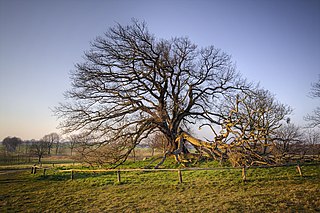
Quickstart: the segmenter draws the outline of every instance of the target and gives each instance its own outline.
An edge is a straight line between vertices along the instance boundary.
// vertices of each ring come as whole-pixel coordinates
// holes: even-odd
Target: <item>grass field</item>
[[[117,177],[114,172],[96,173],[75,173],[75,180],[70,180],[70,173],[60,173],[50,169],[45,178],[41,172],[31,176],[30,171],[20,171],[14,170],[5,172],[0,170],[0,212],[136,212],[316,212],[320,211],[320,165],[302,165],[303,177],[300,177],[294,166],[290,167],[262,168],[248,169],[247,174],[247,182],[242,182],[240,169],[226,169],[210,171],[183,171],[183,184],[178,184],[177,172],[121,172],[121,185],[117,181]],[[128,164],[123,167],[131,168],[140,163]]]

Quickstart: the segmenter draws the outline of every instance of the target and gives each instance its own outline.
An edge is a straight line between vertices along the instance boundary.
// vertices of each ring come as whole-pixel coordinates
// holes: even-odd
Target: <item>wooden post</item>
[[[182,173],[180,169],[178,171],[178,175],[179,183],[183,183],[182,177]]]
[[[74,172],[75,171],[71,170],[71,180],[75,179],[74,178]]]
[[[246,166],[244,165],[242,169],[242,178],[245,183],[246,180]]]
[[[43,175],[45,178],[46,174],[46,168],[44,168],[43,171]]]
[[[120,170],[117,170],[117,179],[118,183],[122,183],[121,182]]]
[[[302,176],[302,171],[300,165],[298,164],[296,168],[297,168],[297,172],[298,171],[300,176],[302,177],[303,175]]]

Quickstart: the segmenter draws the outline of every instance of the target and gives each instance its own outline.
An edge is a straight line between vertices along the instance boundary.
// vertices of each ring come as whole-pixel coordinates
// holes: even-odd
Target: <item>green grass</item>
[[[117,176],[115,172],[93,173],[75,173],[75,180],[70,180],[70,173],[59,173],[53,170],[48,171],[45,178],[40,170],[36,175],[31,175],[29,171],[12,172],[0,174],[0,212],[127,212],[315,212],[320,211],[320,165],[303,165],[302,169],[304,177],[300,177],[294,166],[290,167],[262,168],[248,169],[247,174],[247,182],[242,182],[240,169],[227,169],[208,171],[182,171],[183,183],[179,185],[177,172],[121,172],[121,183],[117,183]],[[143,162],[128,163],[122,166],[127,168],[140,167]]]

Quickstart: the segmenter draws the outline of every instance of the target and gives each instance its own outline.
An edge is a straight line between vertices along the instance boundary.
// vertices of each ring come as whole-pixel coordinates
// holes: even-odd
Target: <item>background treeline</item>
[[[51,133],[38,140],[23,140],[17,137],[5,137],[0,143],[0,164],[32,163],[41,163],[46,162],[50,157],[50,163],[63,159],[68,161],[102,165],[113,163],[121,153],[122,149],[114,145],[105,147],[98,152],[92,152],[92,149],[95,149],[94,142],[89,150],[88,145],[92,139],[80,134],[78,135],[72,135],[64,139],[58,133]],[[320,156],[320,133],[314,129],[301,128],[289,122],[281,127],[278,131],[279,140],[277,140],[271,148],[274,156],[279,162],[283,163],[295,160],[304,161],[308,161],[319,160]],[[165,151],[168,143],[165,137],[158,133],[151,136],[138,146],[135,149],[129,157],[129,159],[136,160],[141,160],[146,159],[155,155],[162,155]],[[198,151],[192,150],[196,153]]]
[[[65,156],[69,155],[68,142],[63,142],[61,137],[56,133],[52,133],[45,135],[41,140],[23,140],[17,137],[5,137],[1,143],[0,150],[0,163],[4,164],[17,163],[40,163],[44,157],[51,156]]]

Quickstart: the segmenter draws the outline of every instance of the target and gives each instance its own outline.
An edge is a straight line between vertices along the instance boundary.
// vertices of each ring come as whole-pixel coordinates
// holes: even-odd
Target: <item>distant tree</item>
[[[22,143],[22,140],[20,138],[14,137],[7,137],[2,141],[4,142],[2,142],[7,152],[15,152],[17,147]]]
[[[49,144],[48,144],[49,142],[42,140],[36,141],[34,140],[31,146],[31,153],[36,156],[37,156],[38,160],[38,163],[41,163],[41,159],[46,155],[49,154]]]
[[[58,155],[58,153],[61,147],[61,138],[58,134],[58,137],[55,143],[55,154]]]
[[[184,124],[197,122],[202,120],[220,124],[220,117],[216,110],[223,96],[236,90],[245,90],[250,87],[237,72],[230,56],[214,46],[199,48],[187,38],[159,39],[149,32],[145,23],[134,20],[132,25],[124,26],[119,24],[112,28],[102,37],[97,37],[91,44],[91,49],[85,53],[85,61],[76,65],[76,70],[72,73],[73,89],[67,92],[67,98],[71,101],[57,107],[55,112],[61,119],[61,126],[66,133],[79,131],[88,132],[95,138],[99,138],[100,142],[109,146],[124,147],[118,144],[120,139],[126,138],[126,149],[121,152],[119,161],[124,162],[137,145],[154,132],[159,131],[166,137],[168,144],[164,158],[168,154],[180,155],[188,151],[187,147],[180,148],[180,143],[176,140],[179,135],[179,130]]]
[[[73,151],[76,147],[78,145],[82,142],[82,137],[79,133],[78,135],[74,134],[72,135],[70,135],[67,140],[68,140],[68,146],[70,149],[70,153],[71,157],[73,155]]]
[[[154,156],[154,154],[155,150],[159,150],[164,154],[168,145],[168,143],[167,138],[160,132],[158,132],[153,135],[152,135],[148,141],[148,145],[151,149],[152,150],[152,154],[150,155]]]
[[[51,153],[51,150],[55,144],[56,146],[56,155],[58,150],[59,145],[60,137],[57,133],[51,133],[47,135],[46,135],[42,138],[42,142],[43,141],[47,144],[48,148],[48,155],[52,154]]]
[[[308,129],[304,135],[306,143],[307,144],[309,148],[308,153],[314,155],[320,155],[320,132],[315,130],[316,129]]]
[[[310,126],[311,127],[319,127],[320,125],[320,107],[316,107],[316,109],[314,109],[313,114],[309,114],[304,118],[309,122]],[[313,84],[312,85],[311,93],[310,93],[313,98],[320,98],[320,76],[318,81],[319,82],[317,82]]]
[[[300,127],[293,124],[289,122],[290,123],[283,124],[276,132],[277,139],[275,141],[276,149],[278,153],[280,158],[284,157],[285,154],[293,154],[297,152],[295,144],[296,145],[301,144],[304,140],[304,136],[302,131]]]
[[[100,166],[107,163],[111,163],[117,162],[122,155],[124,150],[127,148],[126,140],[123,138],[118,140],[113,143],[100,143],[93,137],[89,135],[84,134],[73,135],[72,139],[74,143],[74,148],[76,152],[75,159],[80,161],[85,162],[91,165],[98,165]]]
[[[24,146],[25,150],[24,154],[26,155],[24,156],[28,156],[28,162],[32,161],[31,160],[31,157],[34,155],[32,144],[37,141],[33,139],[30,140],[27,140],[23,141]]]

